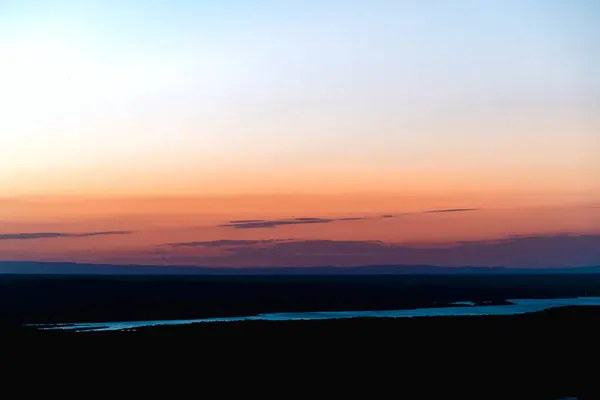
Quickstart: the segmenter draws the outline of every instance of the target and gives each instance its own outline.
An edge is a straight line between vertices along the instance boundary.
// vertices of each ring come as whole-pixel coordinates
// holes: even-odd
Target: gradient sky
[[[271,250],[270,257],[251,255],[205,259],[221,246],[162,246],[167,243],[225,240],[270,240],[274,239],[356,241],[380,240],[389,243],[457,243],[462,240],[497,240],[513,235],[600,235],[598,207],[600,199],[600,3],[593,0],[463,0],[447,1],[337,0],[107,1],[0,0],[0,259],[37,259],[235,265],[257,263],[305,265],[339,261],[328,256],[308,260]],[[237,219],[286,219],[297,218],[370,218],[363,220],[292,224],[245,229],[218,226]],[[385,251],[380,260],[400,263],[423,259],[442,263],[446,255],[433,252],[421,257]],[[491,252],[488,258],[460,258],[456,260],[494,265],[507,262],[507,249]],[[474,212],[456,212],[452,218],[422,211],[474,207]],[[584,259],[566,258],[562,264],[598,262],[583,246]],[[289,244],[245,242],[243,248],[270,247],[289,249]],[[346,254],[339,264],[353,263],[353,249],[335,250]],[[69,236],[112,231],[118,234]],[[515,265],[528,265],[530,253]]]

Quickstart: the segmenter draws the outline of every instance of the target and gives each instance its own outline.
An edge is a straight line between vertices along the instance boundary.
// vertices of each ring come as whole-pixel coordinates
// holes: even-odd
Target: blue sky
[[[265,177],[275,166],[296,175],[307,162],[319,171],[330,171],[331,179],[357,164],[372,182],[371,175],[411,173],[430,174],[446,170],[467,178],[477,169],[503,181],[523,170],[533,182],[542,170],[582,175],[594,165],[589,151],[598,122],[595,100],[600,93],[599,26],[600,6],[595,1],[509,1],[400,1],[316,0],[294,1],[5,1],[0,1],[0,46],[6,49],[0,68],[0,105],[7,115],[0,123],[0,189],[18,194],[31,192],[25,186],[49,190],[35,178],[42,169],[64,177],[50,182],[54,190],[87,191],[118,190],[101,186],[107,177],[98,176],[89,189],[75,171],[102,171],[115,175],[114,164],[129,179],[122,182],[121,192],[142,174],[159,174],[152,165],[160,165],[165,180],[173,181],[181,170],[203,171],[204,181],[213,191],[226,190],[216,184],[248,169]],[[122,166],[133,159],[137,161],[130,171]],[[485,179],[480,174],[460,184]],[[532,143],[542,146],[538,152],[530,152]],[[267,182],[252,182],[267,190]],[[152,191],[147,184],[138,190]],[[494,150],[503,157],[486,154]],[[155,164],[158,155],[165,161]]]

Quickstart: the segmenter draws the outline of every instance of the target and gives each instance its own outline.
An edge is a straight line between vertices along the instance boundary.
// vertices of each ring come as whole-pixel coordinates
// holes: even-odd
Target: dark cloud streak
[[[265,222],[265,220],[259,219],[248,219],[246,220],[232,220],[228,222],[231,224],[246,223],[250,223]]]
[[[222,227],[230,227],[238,229],[274,228],[279,226],[307,224],[320,224],[341,221],[352,221],[374,219],[367,217],[354,217],[332,218],[308,217],[300,217],[298,218],[294,218],[274,220],[243,220],[229,221],[229,224],[218,225]]]
[[[454,209],[443,209],[426,211],[423,213],[437,213],[456,212],[460,212],[473,211],[478,210],[475,208],[458,208]]]
[[[290,239],[277,239],[255,240],[229,240],[223,239],[225,240],[203,241],[171,243],[166,244],[173,247],[208,247],[245,246],[249,246],[261,244],[268,244],[286,241]]]
[[[311,224],[316,224],[329,223],[343,221],[354,221],[374,219],[384,219],[397,217],[400,214],[384,214],[384,215],[373,217],[352,217],[332,218],[310,217],[303,217],[272,220],[261,220],[257,219],[239,220],[234,220],[230,221],[226,224],[218,225],[221,227],[227,227],[239,229],[248,229],[271,228],[288,225]],[[425,211],[421,213],[436,213],[459,212],[474,211],[479,209],[473,208],[457,208],[455,209],[444,209]]]
[[[288,219],[265,221],[256,222],[236,223],[225,224],[219,226],[226,227],[232,227],[238,229],[245,229],[268,228],[274,228],[279,226],[288,225],[311,224],[324,223],[328,223],[336,221],[336,219],[314,218],[298,218],[296,219]]]
[[[47,232],[25,233],[0,234],[0,240],[30,240],[34,239],[57,238],[63,238],[90,237],[94,236],[115,235],[122,235],[134,233],[131,231],[104,231],[102,232],[72,233]]]

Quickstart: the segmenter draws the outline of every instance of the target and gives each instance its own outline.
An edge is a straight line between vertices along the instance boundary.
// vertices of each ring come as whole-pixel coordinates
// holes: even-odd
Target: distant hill
[[[316,267],[255,267],[235,268],[213,267],[161,266],[134,265],[94,264],[14,261],[0,261],[0,274],[58,274],[91,275],[384,275],[417,274],[440,275],[473,274],[579,274],[600,273],[600,266],[545,269],[532,269],[496,267],[451,267],[420,265],[380,265],[353,267],[320,266]]]

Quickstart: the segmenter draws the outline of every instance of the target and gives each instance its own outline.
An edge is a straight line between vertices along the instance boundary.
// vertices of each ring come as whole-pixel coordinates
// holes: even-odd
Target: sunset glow
[[[595,1],[535,1],[447,2],[330,0],[280,1],[107,1],[101,2],[10,0],[0,3],[0,260],[67,261],[102,263],[236,266],[405,264],[543,266],[582,266],[600,262],[600,147],[599,8]],[[545,253],[533,238],[555,249]]]

